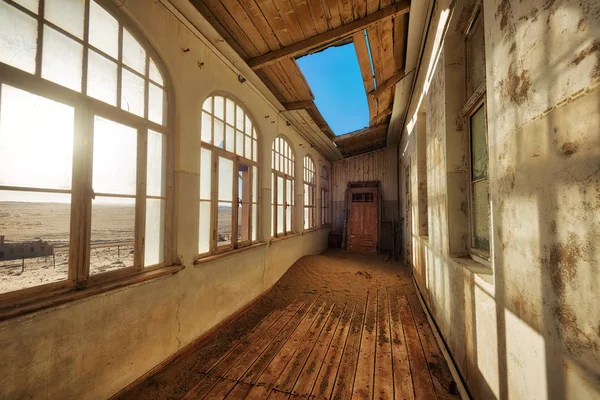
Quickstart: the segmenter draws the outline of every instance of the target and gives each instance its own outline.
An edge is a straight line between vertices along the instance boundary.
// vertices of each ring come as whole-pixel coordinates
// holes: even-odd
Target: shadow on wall
[[[486,43],[488,70],[488,120],[494,266],[493,282],[473,273],[447,255],[443,249],[443,233],[438,228],[447,222],[444,208],[445,196],[429,196],[430,241],[413,234],[413,260],[415,280],[472,395],[476,398],[595,398],[600,396],[600,137],[600,6],[596,1],[523,1],[517,4],[508,0],[485,3]],[[438,177],[434,177],[427,185],[439,186]],[[418,213],[416,202],[412,202],[412,214]]]

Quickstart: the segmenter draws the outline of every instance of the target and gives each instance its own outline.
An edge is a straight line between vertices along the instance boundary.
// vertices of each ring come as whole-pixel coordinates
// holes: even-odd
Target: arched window
[[[272,228],[271,232],[273,237],[289,234],[293,232],[294,217],[294,179],[295,157],[291,146],[285,138],[279,136],[274,139],[272,150]]]
[[[207,98],[203,104],[201,130],[200,181],[200,211],[199,254],[210,254],[247,245],[258,240],[258,141],[257,132],[251,119],[242,107],[231,98],[217,95]]]
[[[326,225],[331,223],[330,218],[330,209],[329,186],[329,176],[328,171],[326,166],[322,166],[321,171],[321,224]]]
[[[168,191],[167,157],[171,133],[168,127],[166,86],[153,52],[112,8],[103,6],[104,2],[89,0],[23,1],[11,2],[0,0],[0,210],[0,255],[0,274],[11,273],[0,280],[0,293],[12,292],[46,284],[55,287],[84,286],[91,282],[170,263],[164,238],[167,225]],[[33,253],[21,257],[24,248],[34,248]],[[11,274],[16,267],[22,273]]]
[[[315,228],[315,216],[316,206],[315,202],[316,180],[316,171],[314,162],[310,156],[306,155],[304,158],[304,229]]]

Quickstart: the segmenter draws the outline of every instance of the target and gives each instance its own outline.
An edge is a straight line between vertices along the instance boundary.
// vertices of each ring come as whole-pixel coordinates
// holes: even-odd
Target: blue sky
[[[369,113],[367,99],[354,46],[353,43],[338,47],[331,47],[319,53],[313,54],[297,59],[298,64],[308,83],[315,97],[315,104],[335,134],[339,135],[363,128],[369,124]]]

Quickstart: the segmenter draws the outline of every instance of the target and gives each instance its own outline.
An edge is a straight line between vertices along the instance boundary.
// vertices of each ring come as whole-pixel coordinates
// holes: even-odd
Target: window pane
[[[257,205],[253,203],[252,208],[252,241],[256,241],[257,239],[258,227],[257,222],[258,218],[257,211]]]
[[[201,140],[206,143],[212,143],[212,125],[211,123],[212,119],[211,115],[204,112],[202,114],[201,136]]]
[[[45,8],[44,14],[44,18],[70,33],[81,39],[83,38],[84,22],[84,12],[85,0],[45,0],[44,4]]]
[[[39,4],[38,0],[12,0],[16,3],[22,5],[22,6],[36,14],[38,14]]]
[[[284,226],[283,228],[284,223],[283,206],[277,206],[277,233],[280,234],[284,233]]]
[[[292,212],[293,208],[289,206],[286,209],[286,230],[287,232],[291,232],[292,230],[292,224],[291,220]]]
[[[73,40],[53,29],[45,25],[44,32],[42,67],[42,77],[61,85],[76,91],[81,91],[83,46]]]
[[[478,180],[487,177],[488,164],[485,119],[485,106],[482,106],[471,118],[471,154],[472,176],[472,180]]]
[[[30,73],[35,73],[36,60],[37,24],[36,20],[15,8],[0,0],[0,62],[10,65]]]
[[[162,86],[164,86],[164,84],[162,76],[156,65],[152,59],[150,57],[149,62],[149,71],[150,79]]]
[[[475,27],[467,39],[468,65],[468,96],[472,95],[481,84],[485,82],[485,50],[484,37],[483,22],[480,14],[475,23]]]
[[[248,136],[244,136],[244,142],[245,148],[244,157],[248,159],[252,159],[252,153],[251,155],[252,147],[252,139]]]
[[[241,241],[246,241],[250,240],[249,236],[251,199],[250,194],[250,170],[249,166],[240,163],[238,167],[238,197],[242,200],[238,207],[238,239]]]
[[[96,116],[94,120],[93,163],[93,188],[96,193],[102,193],[136,195],[137,140],[137,130],[133,128]]]
[[[253,161],[257,161],[258,152],[257,145],[257,141],[255,140],[253,140],[253,155],[252,159]]]
[[[159,133],[149,130],[148,133],[147,158],[147,195],[152,196],[164,196],[166,191],[166,137]]]
[[[203,104],[203,110],[209,113],[212,113],[212,97],[210,97],[206,99]]]
[[[292,195],[293,197],[292,188],[292,181],[288,179],[286,181],[286,201],[288,204],[292,204]]]
[[[144,88],[145,84],[142,78],[122,68],[122,82],[121,105],[121,109],[135,114],[141,117],[144,117]]]
[[[214,106],[215,110],[214,111],[214,115],[222,120],[224,120],[224,98],[220,96],[215,96],[214,99]]]
[[[117,101],[117,64],[100,55],[91,49],[88,52],[88,66],[87,89],[87,95],[112,105],[116,107]]]
[[[199,212],[199,242],[198,253],[200,254],[208,252],[210,249],[210,220],[211,222],[210,213],[210,201],[200,201]]]
[[[244,130],[246,134],[250,135],[252,131],[252,123],[247,115],[245,117],[245,123]]]
[[[304,229],[308,229],[310,228],[309,217],[309,208],[304,207]]]
[[[243,140],[244,136],[240,131],[237,131],[236,134],[236,154],[242,156],[243,156],[244,146]]]
[[[146,53],[142,46],[138,43],[136,39],[131,35],[127,29],[123,29],[123,54],[122,52],[123,61],[126,65],[132,68],[137,71],[143,75],[146,75]]]
[[[164,261],[164,235],[165,201],[160,199],[146,199],[146,217],[144,259],[144,266],[150,266],[158,264]]]
[[[217,119],[214,119],[213,122],[214,145],[220,148],[224,148],[224,132],[223,134],[224,127],[224,123]]]
[[[148,116],[149,120],[159,124],[164,125],[163,113],[164,109],[164,91],[160,88],[152,83],[149,83],[149,105]]]
[[[211,200],[211,180],[212,176],[211,165],[211,158],[212,154],[210,150],[205,149],[201,149],[201,156],[200,163],[201,161],[200,172],[200,199]]]
[[[74,108],[6,85],[2,85],[0,96],[0,185],[61,189],[71,189],[73,143],[74,131]]]
[[[474,242],[474,246],[479,249],[486,251],[489,251],[489,214],[490,210],[489,206],[488,181],[484,180],[473,184],[473,220]]]
[[[218,175],[219,182],[218,197],[218,201],[233,201],[233,161],[219,156]]]
[[[236,106],[236,129],[242,130],[243,132],[244,126],[244,118],[245,114],[243,110],[240,106]]]
[[[133,266],[134,260],[134,238],[135,216],[135,199],[114,198],[106,197],[96,197],[92,202],[92,220],[90,266],[90,275],[94,275]]]
[[[226,135],[225,148],[227,151],[234,152],[234,128],[228,125],[226,125]]]
[[[217,239],[217,246],[225,246],[231,244],[232,230],[232,203],[226,203],[218,202],[218,216]]]
[[[233,126],[235,122],[234,118],[235,110],[235,106],[232,100],[228,99],[226,99],[226,122],[231,125]]]
[[[118,23],[116,19],[94,1],[91,1],[90,6],[89,37],[89,43],[116,59],[118,56]]]
[[[284,185],[283,178],[279,176],[277,176],[277,204],[282,205],[283,205],[285,201],[284,198]]]
[[[65,280],[68,278],[68,257],[70,229],[70,206],[71,196],[67,194],[54,194],[27,192],[0,191],[0,260],[0,293],[5,293],[27,288]]]
[[[258,174],[257,167],[253,165],[252,170],[253,181],[252,194],[252,202],[256,204],[258,197]]]

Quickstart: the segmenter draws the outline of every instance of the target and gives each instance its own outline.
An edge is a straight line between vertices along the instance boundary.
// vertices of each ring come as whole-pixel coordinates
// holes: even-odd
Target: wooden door
[[[379,219],[378,204],[378,190],[375,188],[367,188],[363,189],[351,189],[348,198],[349,206],[348,229],[348,247],[350,250],[370,252],[377,252],[378,244]]]

